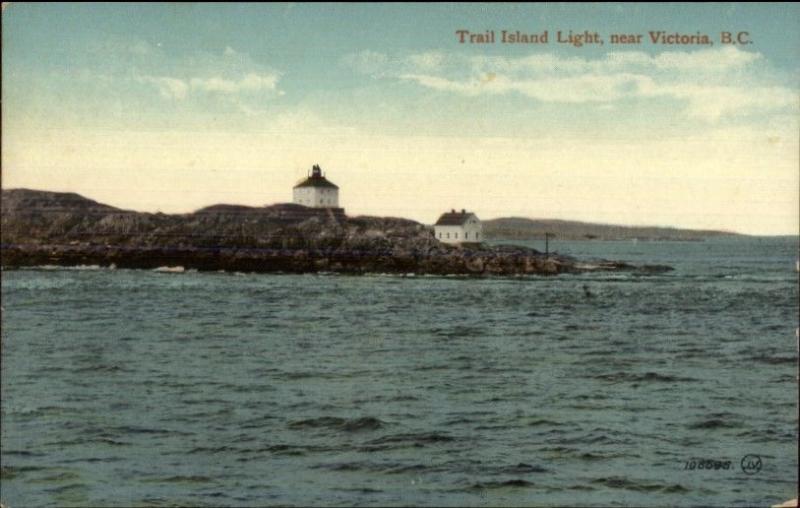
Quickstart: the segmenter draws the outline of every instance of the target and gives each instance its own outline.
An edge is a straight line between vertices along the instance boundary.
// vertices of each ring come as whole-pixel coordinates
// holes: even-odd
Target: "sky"
[[[216,202],[258,206],[291,200],[291,187],[317,163],[340,188],[340,203],[350,215],[400,216],[431,224],[444,210],[466,208],[484,219],[513,216],[623,224],[707,228],[762,235],[798,234],[800,217],[799,5],[791,4],[304,4],[10,4],[4,4],[2,19],[2,187],[74,192],[125,209],[182,214]],[[709,43],[653,44],[650,32],[661,32],[708,38]],[[547,36],[547,43],[503,44],[502,30]],[[460,42],[459,29],[475,34],[495,33],[495,43]],[[611,43],[614,34],[641,35],[641,43]],[[577,45],[569,42],[570,31],[587,39],[603,41]],[[730,32],[737,44],[724,44],[721,33]]]

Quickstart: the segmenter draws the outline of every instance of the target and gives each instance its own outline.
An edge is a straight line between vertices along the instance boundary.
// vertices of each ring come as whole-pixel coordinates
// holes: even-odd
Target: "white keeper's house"
[[[319,208],[338,208],[338,193],[339,187],[328,180],[323,174],[319,165],[314,165],[308,177],[298,183],[293,189],[293,203],[308,207]]]
[[[482,227],[481,223],[476,215],[463,209],[459,212],[453,209],[449,212],[442,214],[434,226],[434,230],[436,239],[444,243],[452,244],[471,243],[477,243],[483,241]]]

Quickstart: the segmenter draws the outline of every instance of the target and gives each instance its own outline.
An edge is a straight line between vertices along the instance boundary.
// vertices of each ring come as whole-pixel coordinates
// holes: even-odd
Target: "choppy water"
[[[557,243],[561,253],[675,265],[677,271],[647,278],[621,274],[495,279],[314,276],[201,273],[165,274],[128,270],[15,270],[2,273],[2,501],[12,507],[58,505],[506,505],[765,506],[796,496],[797,464],[797,238],[708,241],[703,243]],[[686,470],[691,458],[732,462],[729,470]],[[761,456],[762,470],[746,475],[739,463],[747,453]]]

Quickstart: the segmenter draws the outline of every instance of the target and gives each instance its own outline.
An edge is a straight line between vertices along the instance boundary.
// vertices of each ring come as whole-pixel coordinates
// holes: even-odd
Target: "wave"
[[[187,270],[182,266],[161,266],[152,270],[153,272],[160,273],[183,273]]]
[[[591,376],[592,379],[614,382],[689,382],[698,380],[692,378],[675,376],[667,374],[661,374],[654,372],[638,373],[619,372],[615,373]]]
[[[796,439],[794,434],[789,431],[782,431],[772,428],[759,428],[757,429],[746,430],[737,434],[737,437],[755,442],[764,443],[773,443],[777,441],[783,441],[790,443]]]
[[[772,365],[787,364],[795,364],[798,362],[798,358],[795,356],[771,356],[762,355],[758,356],[754,356],[750,358],[753,361],[764,363]]]
[[[11,455],[23,457],[43,457],[47,455],[45,453],[26,451],[28,450],[7,450],[3,449],[2,454],[6,456]]]
[[[264,452],[283,456],[305,456],[308,452],[315,453],[333,450],[329,447],[311,446],[307,446],[283,444],[277,444],[255,449],[243,450],[242,453],[248,453],[259,454]]]
[[[0,466],[0,479],[5,480],[10,480],[26,473],[45,471],[54,469],[50,467],[40,466],[5,466]]]
[[[528,426],[555,426],[562,425],[558,422],[552,421],[553,420],[541,419],[536,419],[536,420],[529,421]]]
[[[190,475],[182,476],[178,475],[165,478],[161,478],[146,480],[150,482],[161,483],[210,483],[215,480],[211,477],[199,475]]]
[[[374,417],[363,417],[350,419],[326,416],[317,418],[307,419],[292,422],[287,426],[291,429],[296,429],[321,428],[347,432],[370,431],[379,429],[385,426],[386,423]]]
[[[590,483],[597,485],[602,485],[609,488],[629,490],[639,492],[685,493],[690,491],[679,484],[666,485],[655,483],[647,483],[643,481],[614,476],[616,477],[599,478]]]
[[[525,463],[520,463],[514,466],[505,466],[498,469],[498,472],[502,474],[516,474],[537,473],[541,473],[550,472],[546,468]]]
[[[84,367],[74,370],[75,373],[82,374],[110,374],[120,372],[132,372],[129,370],[122,366],[116,365],[100,365],[96,366],[90,366]]]
[[[611,460],[617,458],[623,458],[628,457],[631,455],[620,453],[600,453],[584,452],[578,456],[579,459],[592,462],[593,461]]]
[[[411,464],[407,465],[402,465],[391,468],[383,471],[386,473],[389,474],[417,473],[428,470],[432,468],[423,464]]]
[[[341,377],[345,377],[342,374],[333,372],[325,372],[303,371],[296,371],[294,372],[288,372],[282,375],[289,380],[316,379],[333,379]]]
[[[169,436],[186,436],[191,435],[191,433],[169,429],[162,429],[145,427],[141,427],[129,425],[124,425],[107,428],[107,429],[113,436],[120,435],[135,434]]]
[[[313,469],[325,469],[333,471],[358,471],[372,469],[372,467],[368,463],[354,462],[347,462],[343,463],[319,464],[310,467]]]
[[[386,400],[390,402],[401,401],[414,401],[419,400],[418,398],[412,395],[397,395]]]
[[[48,264],[44,265],[38,265],[26,268],[27,270],[54,271],[89,271],[110,270],[114,270],[118,267],[112,263],[111,265],[105,266],[95,264],[91,265],[78,265],[70,266],[52,265]]]
[[[69,440],[58,440],[49,442],[48,445],[56,446],[60,448],[71,446],[82,446],[100,444],[100,445],[119,446],[130,446],[131,443],[120,441],[101,435],[99,436],[90,436],[80,437]]]
[[[198,447],[194,448],[187,452],[189,454],[203,454],[236,453],[242,450],[235,447],[225,446],[221,446],[217,447]],[[184,454],[181,451],[180,454]]]
[[[369,452],[412,447],[417,448],[444,443],[454,442],[457,439],[449,435],[438,432],[424,432],[420,433],[409,433],[389,435],[378,438],[367,442],[366,445],[360,448],[361,451]]]
[[[526,480],[518,479],[511,479],[504,481],[495,481],[483,483],[476,483],[470,486],[467,490],[476,491],[490,490],[494,489],[509,488],[522,488],[533,487],[534,483]]]
[[[263,415],[246,420],[239,425],[240,428],[244,430],[262,428],[272,424],[273,420],[277,417],[270,415]]]
[[[363,471],[377,473],[393,474],[414,473],[420,473],[424,471],[434,470],[439,471],[446,471],[447,467],[438,467],[416,463],[412,464],[408,464],[393,462],[388,462],[379,463],[367,461],[357,461],[353,462],[337,462],[317,464],[309,467],[313,469],[324,469],[334,471],[345,471],[349,472],[358,471]]]
[[[46,492],[55,494],[59,495],[68,494],[73,494],[77,492],[81,493],[88,492],[90,489],[89,485],[81,483],[75,483],[48,489],[45,489]]]
[[[365,487],[356,487],[352,488],[337,488],[333,490],[342,492],[357,493],[365,494],[376,493],[382,493],[382,490]]]
[[[741,424],[737,422],[725,421],[727,420],[716,418],[709,419],[698,422],[688,425],[688,429],[706,429],[729,428],[734,428],[741,427]]]

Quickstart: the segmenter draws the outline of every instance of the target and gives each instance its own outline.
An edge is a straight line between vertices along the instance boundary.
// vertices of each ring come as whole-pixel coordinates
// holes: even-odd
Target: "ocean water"
[[[517,278],[490,278],[240,274],[92,269],[27,269],[2,272],[2,499],[6,506],[105,506],[396,505],[767,506],[796,496],[798,419],[797,404],[798,242],[796,238],[717,239],[704,242],[557,242],[550,247],[567,254],[673,265],[676,271],[647,277],[620,273]]]

